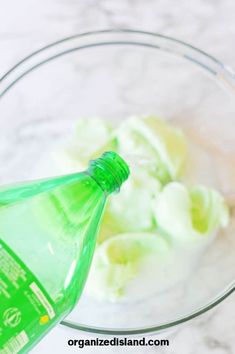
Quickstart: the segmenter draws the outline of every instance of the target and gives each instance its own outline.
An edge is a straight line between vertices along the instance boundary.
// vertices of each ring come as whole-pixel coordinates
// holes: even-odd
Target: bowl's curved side
[[[213,75],[225,82],[230,86],[234,83],[235,77],[235,73],[230,67],[223,64],[217,59],[203,51],[187,43],[177,39],[157,33],[154,33],[138,30],[123,29],[115,30],[106,29],[97,31],[82,33],[67,37],[42,47],[23,58],[0,77],[0,98],[14,85],[23,77],[40,66],[56,58],[71,52],[97,46],[122,44],[123,45],[136,45],[148,47],[173,53],[179,56],[182,56],[200,66]]]

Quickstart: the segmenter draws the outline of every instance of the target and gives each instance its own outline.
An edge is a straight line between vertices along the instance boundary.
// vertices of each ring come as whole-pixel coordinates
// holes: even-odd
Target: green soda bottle
[[[65,317],[73,309],[79,298],[86,280],[95,246],[96,236],[108,194],[119,190],[122,183],[128,178],[129,168],[121,157],[113,152],[106,152],[99,158],[90,162],[88,169],[83,172],[45,180],[26,183],[0,189],[0,354],[27,353],[48,331]]]

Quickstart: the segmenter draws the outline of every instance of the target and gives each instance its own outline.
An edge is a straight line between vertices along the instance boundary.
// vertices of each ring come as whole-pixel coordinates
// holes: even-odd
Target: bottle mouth
[[[101,157],[95,160],[91,160],[89,164],[89,168],[88,170],[92,176],[102,188],[104,191],[110,192],[119,191],[122,184],[128,179],[130,172],[129,168],[127,164],[123,158],[117,153],[112,151],[109,151],[102,154]]]

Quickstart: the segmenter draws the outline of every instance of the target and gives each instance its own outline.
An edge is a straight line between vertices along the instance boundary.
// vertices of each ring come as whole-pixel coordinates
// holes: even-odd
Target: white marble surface
[[[193,1],[181,0],[131,0],[50,0],[46,1],[20,0],[1,1],[0,18],[0,76],[12,65],[24,56],[39,47],[50,42],[75,33],[97,29],[127,27],[159,32],[179,38],[205,50],[235,68],[235,23],[234,19],[235,7],[235,0],[197,0]],[[195,354],[200,353],[228,354],[235,353],[235,295],[231,296],[206,316],[193,321],[170,336],[170,346],[166,348],[116,348],[96,348],[95,352],[116,353],[128,352],[153,353]],[[67,339],[72,338],[86,338],[81,333],[58,326],[32,351],[36,354],[55,352],[59,354],[79,351],[77,347],[72,348],[67,346]],[[93,353],[95,348],[83,349],[83,351]]]

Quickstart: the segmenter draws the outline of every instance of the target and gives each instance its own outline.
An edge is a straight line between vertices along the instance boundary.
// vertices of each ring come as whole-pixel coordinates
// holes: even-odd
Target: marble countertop
[[[234,48],[235,32],[235,23],[234,19],[235,7],[235,0],[200,0],[194,1],[180,0],[176,2],[172,0],[85,0],[50,0],[46,2],[29,0],[9,0],[1,4],[0,19],[0,76],[17,61],[34,50],[50,42],[75,33],[107,28],[132,28],[158,32],[181,39],[208,52],[235,69],[235,52]],[[205,354],[230,354],[235,353],[235,310],[235,296],[234,294],[206,315],[191,322],[169,336],[170,346],[166,348],[155,347],[149,348],[106,348],[96,348],[95,352],[109,353],[136,352],[144,353]],[[68,339],[84,336],[80,333],[58,325],[32,352],[36,354],[55,352],[59,354],[77,352],[78,347],[70,348],[67,344]],[[82,351],[94,353],[94,348],[87,349]]]

